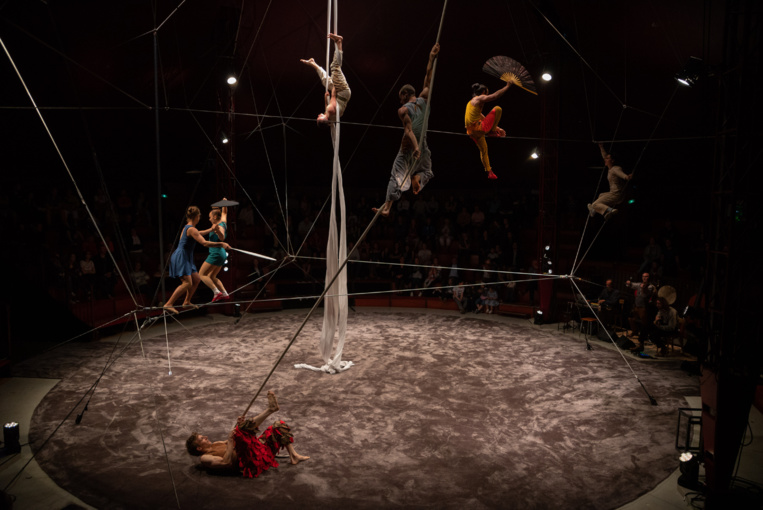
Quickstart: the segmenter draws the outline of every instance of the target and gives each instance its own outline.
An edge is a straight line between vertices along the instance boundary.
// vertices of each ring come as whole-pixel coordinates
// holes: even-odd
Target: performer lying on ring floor
[[[208,469],[240,469],[244,477],[253,478],[272,467],[280,466],[274,457],[281,448],[287,449],[291,464],[297,464],[302,461],[309,460],[308,456],[299,455],[295,450],[293,444],[293,436],[288,425],[282,420],[276,421],[258,437],[259,427],[266,418],[280,409],[275,394],[268,390],[268,407],[254,418],[247,419],[243,416],[239,417],[236,425],[226,441],[211,442],[208,437],[195,432],[186,441],[187,450],[191,455],[200,456],[201,465]]]

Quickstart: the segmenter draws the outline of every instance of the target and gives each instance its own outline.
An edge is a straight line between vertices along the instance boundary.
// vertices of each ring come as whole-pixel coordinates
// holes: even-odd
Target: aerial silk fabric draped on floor
[[[346,337],[348,308],[347,283],[347,268],[343,266],[340,274],[334,279],[340,266],[347,257],[346,228],[346,211],[341,168],[339,160],[340,125],[338,121],[331,129],[334,151],[330,218],[328,238],[326,250],[326,268],[325,285],[329,287],[324,299],[324,318],[319,347],[319,351],[324,364],[320,368],[304,364],[295,365],[299,368],[304,368],[334,374],[348,369],[354,364],[350,361],[342,361],[342,353]],[[340,210],[340,218],[337,222],[337,204]],[[335,336],[337,341],[334,347]]]

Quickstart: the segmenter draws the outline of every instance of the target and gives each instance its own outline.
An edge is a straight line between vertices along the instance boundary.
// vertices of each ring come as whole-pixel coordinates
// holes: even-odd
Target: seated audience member
[[[677,325],[677,313],[675,309],[667,304],[666,300],[660,297],[656,299],[657,314],[654,320],[648,327],[646,331],[646,335],[639,336],[639,345],[631,349],[636,352],[642,352],[644,348],[644,336],[646,336],[653,344],[659,348],[661,356],[667,355],[667,341],[676,333]]]

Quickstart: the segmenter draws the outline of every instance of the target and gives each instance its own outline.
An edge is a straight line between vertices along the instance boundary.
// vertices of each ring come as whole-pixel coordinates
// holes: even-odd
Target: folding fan
[[[531,93],[537,95],[537,89],[529,73],[520,63],[513,59],[505,56],[494,56],[486,61],[483,66],[482,70],[487,73],[506,82],[510,82]]]

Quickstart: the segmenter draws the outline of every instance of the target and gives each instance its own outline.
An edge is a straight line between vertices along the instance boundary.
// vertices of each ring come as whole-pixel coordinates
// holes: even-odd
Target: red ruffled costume
[[[259,431],[254,425],[252,420],[248,420],[240,427],[236,427],[234,436],[236,453],[239,467],[242,471],[243,476],[248,478],[257,477],[271,467],[278,467],[279,463],[275,459],[275,454],[282,448],[293,442],[293,436],[290,431],[290,427],[283,421],[278,421],[267,428],[263,434],[257,437]]]

